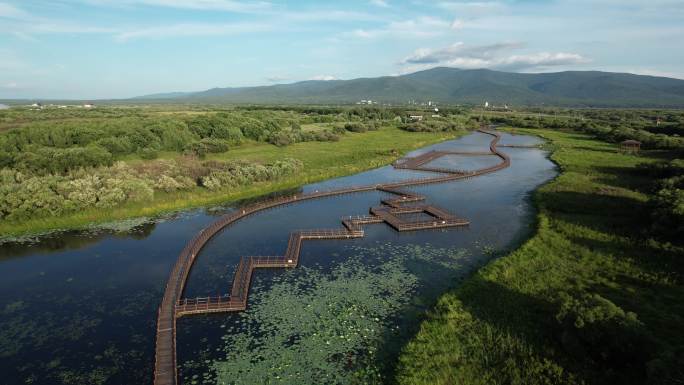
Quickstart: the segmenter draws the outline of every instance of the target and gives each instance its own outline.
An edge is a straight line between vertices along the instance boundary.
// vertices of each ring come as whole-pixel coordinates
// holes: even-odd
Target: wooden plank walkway
[[[541,144],[537,145],[518,145],[510,144],[508,145],[498,145],[498,147],[517,148],[541,148],[542,146]]]
[[[176,321],[178,317],[194,314],[241,311],[247,307],[249,288],[254,270],[260,268],[292,268],[297,266],[303,240],[316,239],[349,239],[363,237],[362,225],[381,223],[386,223],[398,231],[411,231],[437,228],[466,226],[469,222],[436,207],[417,203],[425,200],[425,196],[401,190],[402,187],[448,182],[473,177],[500,170],[510,165],[510,157],[496,149],[501,135],[481,128],[480,132],[493,136],[488,152],[471,152],[431,151],[412,158],[405,159],[394,164],[395,168],[439,172],[439,176],[382,184],[355,187],[281,197],[247,206],[225,215],[192,238],[180,253],[169,276],[158,312],[155,352],[154,385],[175,385],[177,381],[176,352]],[[237,266],[230,292],[224,296],[187,299],[182,297],[186,282],[196,257],[207,242],[220,231],[243,218],[262,211],[306,200],[378,190],[398,197],[382,200],[382,206],[371,208],[369,215],[346,218],[342,220],[343,228],[328,230],[304,230],[291,233],[284,256],[267,256],[243,257]],[[423,168],[424,164],[446,155],[496,155],[502,160],[496,165],[474,171]],[[403,213],[424,213],[431,217],[428,221],[406,221],[397,215]]]

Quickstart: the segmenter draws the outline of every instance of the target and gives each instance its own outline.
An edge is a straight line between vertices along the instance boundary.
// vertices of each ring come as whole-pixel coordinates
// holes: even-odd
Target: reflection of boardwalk
[[[500,137],[498,133],[480,130],[494,137],[490,144],[490,152],[470,153],[433,151],[395,163],[396,168],[436,172],[443,174],[432,178],[416,179],[378,185],[353,187],[331,191],[289,196],[254,204],[224,216],[197,234],[182,250],[170,275],[158,313],[157,325],[154,381],[155,385],[176,384],[176,319],[184,315],[206,313],[240,311],[246,309],[250,284],[254,269],[261,268],[292,268],[297,266],[303,240],[317,239],[347,239],[363,237],[362,225],[377,223],[386,223],[398,231],[408,231],[468,225],[468,221],[457,217],[442,209],[421,203],[426,197],[401,190],[401,187],[445,182],[468,178],[500,170],[510,165],[510,158],[496,149]],[[294,232],[290,236],[287,248],[283,256],[245,257],[241,258],[235,273],[230,293],[224,296],[189,299],[183,299],[182,295],[189,273],[197,255],[206,243],[221,230],[245,217],[261,211],[305,200],[369,191],[379,191],[392,194],[393,198],[383,200],[381,205],[370,209],[369,215],[347,218],[342,220],[343,228],[328,230],[305,230]],[[428,168],[425,164],[442,156],[451,154],[466,155],[496,155],[502,160],[499,164],[474,171]],[[406,214],[421,214],[422,220],[405,220]]]

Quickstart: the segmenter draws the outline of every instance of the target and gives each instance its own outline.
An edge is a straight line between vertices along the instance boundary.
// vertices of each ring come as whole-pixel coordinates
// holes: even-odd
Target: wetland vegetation
[[[561,168],[560,176],[534,193],[534,201],[539,211],[536,234],[518,250],[489,264],[454,290],[441,297],[401,356],[397,377],[399,384],[615,384],[674,384],[683,381],[684,317],[683,255],[684,193],[681,182],[683,171],[681,138],[662,134],[644,142],[648,149],[637,156],[618,152],[616,146],[605,141],[617,142],[630,134],[649,136],[647,128],[605,127],[599,128],[514,129],[519,132],[542,136],[549,141],[553,152],[551,157]],[[546,127],[545,118],[529,117],[496,118],[528,128],[533,120],[537,127]],[[626,117],[627,121],[645,113],[627,111],[598,113],[590,110],[587,115]]]
[[[184,208],[223,204],[385,165],[409,151],[464,134],[483,123],[500,124],[505,131],[542,137],[561,174],[531,195],[538,213],[531,233],[517,228],[499,245],[502,217],[484,218],[482,202],[474,204],[472,229],[458,234],[434,234],[400,239],[387,230],[351,246],[329,245],[317,252],[336,263],[307,265],[281,275],[268,275],[255,281],[254,299],[248,311],[237,317],[201,317],[180,330],[204,336],[194,345],[182,339],[188,358],[181,362],[184,383],[248,383],[521,384],[574,383],[676,384],[684,378],[683,287],[684,224],[683,159],[684,112],[665,110],[610,110],[534,109],[513,112],[462,108],[444,109],[439,118],[411,119],[416,109],[331,107],[227,107],[224,106],[99,106],[94,109],[9,109],[0,111],[0,232],[3,237],[155,215]],[[131,219],[132,236],[72,235],[77,246],[57,252],[61,259],[45,258],[52,246],[40,244],[32,248],[9,242],[2,251],[5,274],[0,357],[11,366],[12,383],[112,383],[150,381],[153,319],[168,268],[186,240],[215,218],[205,214],[154,225],[138,235],[142,222]],[[490,188],[511,189],[513,176],[495,173],[465,190],[436,189],[428,195],[448,206],[459,200],[486,200]],[[241,247],[228,257],[210,249],[200,260],[215,260],[211,276],[201,265],[196,271],[225,285],[237,254],[251,252],[244,234],[238,233]],[[526,208],[517,212],[509,205],[525,198],[510,193],[494,210],[507,210],[517,224],[525,221]],[[468,272],[507,250],[517,236],[532,236],[519,247],[465,278]],[[620,153],[617,146],[623,139],[639,139],[643,150],[637,154]],[[278,246],[281,229],[271,218],[259,228]],[[39,260],[40,272],[30,266]],[[112,305],[128,301],[122,309]]]
[[[5,236],[57,229],[77,228],[95,222],[105,222],[139,216],[151,216],[167,211],[218,203],[256,196],[386,164],[404,152],[463,133],[469,121],[456,113],[440,119],[443,128],[427,134],[414,134],[402,129],[403,110],[311,108],[294,110],[174,108],[137,108],[103,107],[92,110],[35,109],[3,110],[0,128],[0,232]]]

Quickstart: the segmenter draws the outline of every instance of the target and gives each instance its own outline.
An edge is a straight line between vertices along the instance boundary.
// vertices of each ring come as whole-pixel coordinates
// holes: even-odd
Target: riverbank
[[[304,165],[302,171],[294,175],[267,182],[260,182],[227,190],[211,191],[200,188],[174,193],[156,194],[154,199],[149,201],[130,203],[110,209],[90,209],[58,217],[38,218],[20,222],[0,222],[0,240],[15,237],[45,233],[50,231],[79,229],[94,225],[141,217],[152,217],[175,211],[238,201],[289,189],[297,188],[303,185],[332,178],[348,175],[389,164],[405,153],[418,148],[462,135],[467,131],[452,133],[416,133],[404,131],[393,127],[384,127],[378,130],[362,133],[348,133],[336,142],[304,142],[282,147],[261,143],[254,143],[232,149],[225,153],[209,155],[208,159],[225,160],[233,160],[238,159],[266,163],[286,158],[299,159]]]
[[[441,297],[399,359],[396,377],[399,384],[540,384],[544,383],[631,384],[675,382],[684,378],[682,371],[684,288],[681,283],[683,248],[652,238],[649,230],[651,211],[649,200],[655,179],[638,170],[637,164],[667,160],[668,152],[645,152],[638,156],[617,153],[615,146],[578,133],[554,130],[515,130],[519,132],[542,136],[551,143],[552,159],[563,171],[558,178],[537,190],[533,198],[538,210],[538,228],[536,234],[513,253],[490,263],[458,287]]]

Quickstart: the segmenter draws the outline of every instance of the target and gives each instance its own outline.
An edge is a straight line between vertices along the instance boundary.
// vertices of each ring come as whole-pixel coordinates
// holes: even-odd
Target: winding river
[[[471,271],[514,246],[530,232],[533,219],[528,194],[556,174],[555,168],[541,149],[501,147],[511,159],[511,167],[476,178],[406,189],[425,196],[428,202],[471,221],[469,228],[399,233],[384,225],[367,226],[364,239],[307,242],[301,250],[300,269],[256,271],[248,309],[240,314],[201,315],[180,319],[177,338],[179,374],[183,383],[221,382],[228,378],[237,383],[257,383],[265,378],[279,378],[283,384],[310,381],[336,383],[325,378],[370,375],[360,368],[375,367],[380,377],[390,372],[400,346],[414,333],[418,317],[443,292]],[[156,313],[170,269],[188,240],[223,214],[241,207],[191,211],[137,226],[128,232],[91,232],[61,233],[26,244],[0,244],[0,371],[6,384],[94,383],[98,384],[151,383],[154,367]],[[364,214],[387,195],[374,191],[299,202],[246,217],[215,236],[198,255],[185,287],[185,298],[226,294],[240,257],[252,255],[282,255],[292,230],[339,227],[342,216]],[[385,167],[303,187],[304,193],[432,176],[436,174]],[[411,157],[433,150],[479,152],[489,148],[490,135],[476,133],[415,151]],[[451,155],[430,162],[430,167],[475,170],[497,164],[495,157]],[[526,145],[540,143],[534,137],[502,134],[502,145]],[[317,340],[333,330],[337,339]],[[349,312],[348,318],[332,317],[342,309]],[[319,343],[327,347],[314,355],[311,350]],[[338,333],[342,324],[353,332]],[[325,310],[337,306],[335,313]]]

